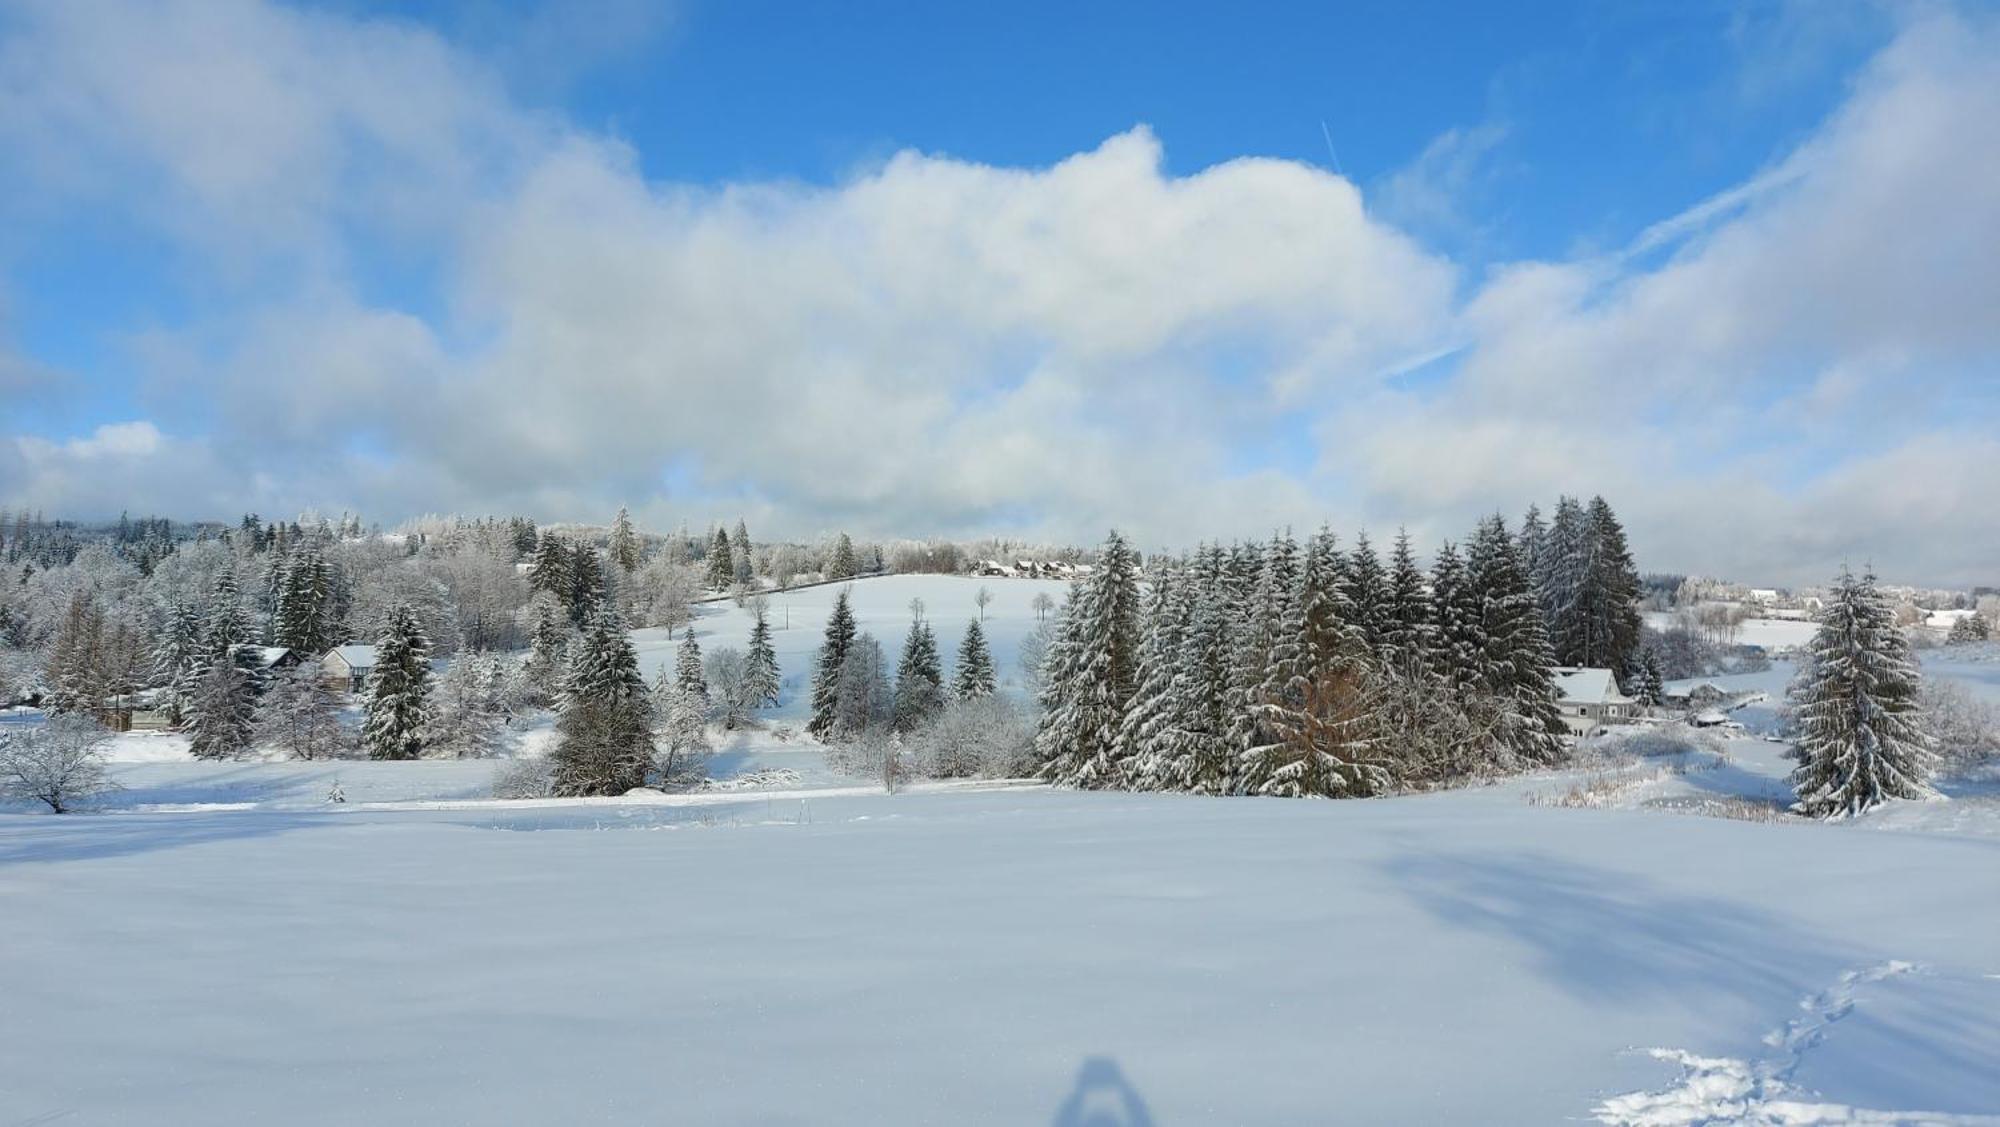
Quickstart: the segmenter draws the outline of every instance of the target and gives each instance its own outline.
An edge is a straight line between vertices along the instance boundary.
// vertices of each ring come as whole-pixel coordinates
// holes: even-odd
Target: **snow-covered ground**
[[[1803,646],[1810,641],[1816,628],[1815,623],[1809,620],[1753,618],[1741,623],[1734,636],[1734,644],[1761,647],[1768,650],[1790,649]],[[1671,612],[1652,611],[1645,614],[1646,623],[1656,629],[1665,630],[1673,625],[1675,617]]]
[[[1766,741],[1791,666],[1715,681],[1761,699],[1732,713],[1751,733],[1667,757],[1610,750],[1587,765],[1461,792],[1344,803],[1061,792],[1009,784],[931,785],[888,797],[826,768],[817,748],[788,735],[832,591],[799,592],[779,641],[789,703],[768,730],[730,737],[710,773],[762,788],[617,800],[504,803],[487,798],[498,762],[190,764],[168,735],[119,739],[121,792],[95,816],[0,816],[0,1123],[690,1122],[731,1123],[2000,1123],[2000,789],[1953,784],[1954,801],[1896,804],[1849,825],[1813,825],[1770,813],[1786,800],[1784,745]],[[980,581],[921,578],[855,583],[862,626],[897,647],[912,594],[923,596],[949,655]],[[992,579],[988,627],[1009,677],[1034,591],[1062,586]],[[748,614],[716,606],[696,624],[703,646],[744,643]],[[1926,672],[1976,680],[2000,664],[1938,652]],[[645,631],[649,674],[674,643]],[[514,752],[533,754],[546,728],[522,735]]]

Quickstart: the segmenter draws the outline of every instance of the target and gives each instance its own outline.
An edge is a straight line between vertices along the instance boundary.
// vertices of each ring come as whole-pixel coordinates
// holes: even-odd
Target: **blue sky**
[[[1967,479],[2000,468],[1993,132],[2000,39],[1986,5],[1781,3],[1184,5],[367,2],[0,2],[0,178],[23,189],[0,201],[0,500],[82,515],[158,507],[182,515],[353,508],[385,521],[452,508],[589,519],[622,502],[660,525],[747,516],[779,533],[1091,535],[1113,522],[1158,545],[1292,524],[1407,525],[1431,544],[1483,512],[1602,489],[1627,516],[1646,563],[1793,582],[1862,555],[1924,580],[1989,580],[2000,537]]]

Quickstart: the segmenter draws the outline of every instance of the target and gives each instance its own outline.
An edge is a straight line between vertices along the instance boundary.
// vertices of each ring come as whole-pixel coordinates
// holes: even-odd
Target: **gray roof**
[[[336,655],[351,668],[371,668],[376,662],[376,647],[371,644],[350,643],[336,647],[327,654],[328,658]]]

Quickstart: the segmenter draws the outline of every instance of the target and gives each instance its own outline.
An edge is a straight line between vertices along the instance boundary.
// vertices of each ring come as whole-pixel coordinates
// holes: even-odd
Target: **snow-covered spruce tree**
[[[1231,692],[1230,614],[1224,603],[1229,587],[1212,572],[1204,575],[1181,646],[1180,660],[1172,693],[1172,719],[1157,754],[1149,755],[1144,776],[1149,787],[1207,795],[1233,794],[1237,786],[1238,746],[1232,738],[1232,725],[1237,703]]]
[[[710,700],[709,688],[705,674],[701,650],[691,628],[685,632],[676,652],[675,671],[675,680],[681,690],[706,705]]]
[[[365,684],[366,716],[360,740],[369,758],[381,760],[405,760],[418,758],[424,747],[430,686],[429,643],[412,607],[401,602],[392,609],[376,644],[376,661]]]
[[[310,660],[280,674],[256,705],[255,725],[258,741],[283,751],[300,760],[334,759],[344,752],[348,743],[339,718],[340,697],[326,682],[320,662]]]
[[[735,582],[735,569],[730,541],[727,532],[718,528],[711,539],[705,563],[705,586],[712,590],[725,591]]]
[[[232,646],[250,642],[252,633],[249,615],[242,603],[240,590],[233,572],[225,569],[217,577],[204,616],[203,639],[203,666],[229,660]]]
[[[568,663],[567,647],[572,633],[566,611],[555,594],[539,591],[524,611],[529,621],[529,654],[523,670],[523,678],[528,695],[537,702],[553,701],[558,696]]]
[[[1445,541],[1436,553],[1431,571],[1432,645],[1429,664],[1432,671],[1445,685],[1462,692],[1475,690],[1480,684],[1480,670],[1486,645],[1482,610],[1478,592],[1471,585],[1460,553],[1451,542]]]
[[[748,705],[752,710],[777,705],[781,689],[781,676],[772,641],[767,609],[760,598],[755,609],[755,620],[746,655],[745,690]]]
[[[1539,605],[1539,588],[1543,557],[1548,541],[1548,530],[1538,505],[1531,503],[1524,516],[1516,539],[1522,567],[1536,586]]]
[[[557,724],[557,741],[550,753],[553,792],[560,796],[617,795],[643,785],[653,764],[652,715],[650,694],[638,670],[636,655],[616,608],[606,604],[594,613],[573,643]]]
[[[1565,729],[1558,706],[1552,671],[1555,662],[1529,580],[1519,565],[1517,548],[1498,515],[1482,520],[1468,545],[1467,584],[1479,597],[1485,646],[1480,660],[1479,679],[1501,708],[1504,718],[1498,730],[1502,744],[1520,763],[1545,764],[1557,762],[1566,754]]]
[[[248,751],[252,743],[256,696],[247,674],[231,660],[225,657],[205,665],[191,701],[186,729],[191,737],[190,754],[198,759],[213,760],[238,758]]]
[[[567,610],[572,604],[574,592],[574,554],[560,536],[551,531],[542,530],[528,574],[530,586],[535,590],[551,593]]]
[[[572,622],[580,625],[594,616],[600,607],[609,601],[610,587],[596,548],[588,543],[580,541],[574,545],[571,567],[571,585],[569,593],[569,609]]]
[[[753,577],[753,556],[751,543],[745,522],[740,517],[735,526],[731,541],[731,558],[733,569],[733,581],[738,584],[749,584]]]
[[[1645,707],[1655,707],[1660,704],[1664,688],[1661,668],[1657,654],[1652,647],[1648,646],[1641,649],[1635,659],[1633,672],[1628,679],[1630,683],[1628,694]]]
[[[1041,777],[1059,785],[1090,787],[1119,785],[1115,738],[1137,681],[1140,599],[1136,556],[1115,529],[1108,537],[1098,563],[1087,579],[1073,586],[1061,633],[1051,655],[1043,697],[1044,711],[1036,740]]]
[[[47,693],[45,702],[50,713],[74,714],[98,720],[110,691],[100,672],[103,665],[106,623],[104,613],[90,590],[81,588],[71,595],[51,641],[46,670]]]
[[[832,738],[837,723],[841,670],[856,637],[856,625],[850,602],[849,591],[844,587],[838,594],[827,624],[823,643],[818,652],[812,689],[812,711],[806,730],[822,742]]]
[[[1365,530],[1358,534],[1355,545],[1346,555],[1344,574],[1345,593],[1351,607],[1350,620],[1360,633],[1362,640],[1371,651],[1380,653],[1384,647],[1389,628],[1390,609],[1387,576]]]
[[[1424,574],[1417,564],[1407,531],[1400,529],[1392,551],[1387,584],[1387,614],[1384,626],[1384,645],[1378,652],[1379,664],[1388,668],[1414,667],[1427,661],[1431,628],[1429,598]]]
[[[1564,496],[1559,499],[1537,560],[1537,571],[1530,576],[1537,603],[1541,610],[1552,648],[1560,659],[1579,644],[1576,624],[1587,552],[1587,515],[1574,497]]]
[[[894,695],[893,728],[900,732],[914,732],[924,727],[936,718],[944,703],[944,694],[941,661],[934,634],[926,620],[919,616],[914,618],[899,660]]]
[[[309,543],[296,550],[284,564],[278,586],[272,625],[273,643],[310,655],[319,655],[336,642],[331,616],[334,592],[332,572],[318,546]]]
[[[990,696],[996,691],[997,681],[994,665],[979,618],[970,619],[958,650],[953,687],[954,698],[961,700],[971,700]]]
[[[1891,799],[1918,799],[1934,795],[1928,783],[1936,761],[1919,700],[1920,682],[1906,639],[1895,624],[1893,609],[1878,589],[1872,572],[1857,577],[1844,568],[1822,609],[1805,664],[1789,694],[1799,727],[1793,785],[1798,799],[1793,809],[1807,816],[1830,819],[1856,815]]]
[[[174,728],[182,726],[204,667],[201,617],[188,602],[176,600],[169,608],[166,622],[153,652],[153,683],[160,687],[160,705]]]
[[[1641,619],[1639,612],[1640,581],[1621,525],[1606,501],[1600,495],[1589,502],[1584,515],[1584,546],[1582,561],[1573,569],[1579,581],[1567,634],[1568,650],[1557,652],[1565,664],[1611,669],[1620,674],[1627,674],[1639,642]]]
[[[827,567],[827,577],[831,579],[844,579],[853,577],[859,572],[854,547],[848,534],[841,532],[831,553]]]
[[[1163,789],[1165,782],[1162,774],[1176,703],[1175,692],[1181,649],[1187,628],[1190,582],[1184,567],[1158,567],[1154,570],[1144,618],[1145,627],[1139,654],[1138,682],[1119,728],[1115,757],[1121,765],[1125,785],[1135,790]]]
[[[425,746],[430,751],[460,758],[484,758],[499,750],[502,728],[509,710],[508,671],[504,659],[491,653],[477,652],[457,655],[436,682],[430,696]]]
[[[612,564],[628,576],[637,571],[641,563],[641,546],[627,509],[621,505],[614,518],[609,537],[608,551]]]
[[[1297,594],[1297,550],[1289,537],[1273,536],[1264,552],[1252,598],[1234,638],[1230,688],[1236,704],[1231,718],[1231,735],[1238,757],[1248,764],[1257,758],[1257,751],[1275,741],[1275,734],[1265,723],[1267,708],[1300,704],[1296,682],[1299,671],[1303,626]]]

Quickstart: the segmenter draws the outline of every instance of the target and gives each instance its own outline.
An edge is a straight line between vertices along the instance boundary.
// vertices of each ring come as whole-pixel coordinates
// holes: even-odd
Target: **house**
[[[376,663],[376,647],[370,644],[350,643],[332,648],[321,658],[324,680],[338,691],[357,693],[363,689],[368,675]]]
[[[1672,706],[1685,708],[1716,704],[1728,698],[1731,692],[1711,681],[1698,680],[1678,683],[1665,687],[1661,694],[1662,703]]]
[[[1556,667],[1553,671],[1559,710],[1566,724],[1574,734],[1583,735],[1599,727],[1630,723],[1640,712],[1638,704],[1621,692],[1611,670],[1602,668],[1572,667]]]

